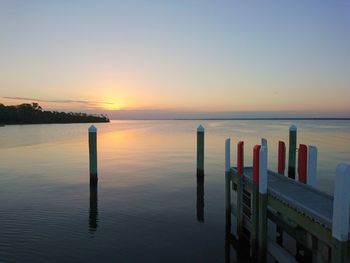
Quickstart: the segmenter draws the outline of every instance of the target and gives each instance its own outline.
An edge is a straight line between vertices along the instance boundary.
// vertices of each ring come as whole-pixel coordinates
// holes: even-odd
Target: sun
[[[122,109],[124,105],[120,102],[114,101],[110,101],[112,102],[106,102],[102,103],[101,107],[107,110],[118,110]]]

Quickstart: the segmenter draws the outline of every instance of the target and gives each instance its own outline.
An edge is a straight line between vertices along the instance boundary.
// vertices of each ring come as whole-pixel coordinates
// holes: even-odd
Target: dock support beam
[[[259,206],[259,164],[260,150],[261,146],[259,145],[255,145],[253,152],[253,175],[252,196],[252,222],[251,241],[252,255],[253,259],[257,259],[258,249],[258,234]]]
[[[267,147],[262,146],[260,150],[259,159],[260,159],[259,164],[259,206],[258,241],[258,262],[265,263],[267,259],[267,182],[268,178],[267,167]]]
[[[296,151],[297,133],[297,128],[294,124],[290,126],[289,133],[289,153],[288,172],[288,177],[294,179],[295,179],[295,175],[296,159]]]
[[[332,231],[332,235],[336,244],[332,247],[332,262],[346,262],[347,258],[347,249],[349,237],[349,221],[350,191],[349,193],[350,185],[350,164],[341,163],[337,166],[336,173],[334,193],[333,210]]]
[[[204,175],[204,136],[205,130],[203,126],[201,125],[199,125],[197,129],[197,175]]]
[[[230,157],[231,145],[231,140],[229,137],[225,142],[225,200],[226,220],[226,231],[227,233],[231,233],[231,189],[230,185],[231,181],[231,166],[230,161],[231,155]]]
[[[90,178],[90,185],[97,185],[98,178],[97,173],[97,128],[93,125],[88,129],[89,139],[89,158]]]

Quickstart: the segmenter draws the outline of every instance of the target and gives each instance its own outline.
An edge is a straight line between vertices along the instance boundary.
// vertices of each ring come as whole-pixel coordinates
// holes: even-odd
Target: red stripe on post
[[[285,169],[286,147],[284,142],[283,141],[279,141],[278,146],[278,173],[280,174],[284,174],[285,170]]]
[[[253,155],[253,182],[254,184],[258,184],[259,182],[259,158],[260,150],[261,146],[260,145],[256,145],[254,146]]]
[[[303,144],[301,144],[299,145],[298,158],[298,169],[299,181],[306,184],[307,182],[307,146]]]
[[[238,175],[242,175],[243,174],[244,166],[244,143],[245,142],[241,141],[238,143],[237,150],[237,169]]]

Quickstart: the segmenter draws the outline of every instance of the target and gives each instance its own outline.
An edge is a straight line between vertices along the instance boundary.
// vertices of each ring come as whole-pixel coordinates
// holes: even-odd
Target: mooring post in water
[[[267,165],[268,151],[266,146],[262,146],[260,150],[259,157],[259,210],[258,243],[258,261],[265,263],[267,256],[267,198],[267,186],[268,174]]]
[[[259,214],[259,188],[258,190],[259,184],[259,158],[261,145],[255,145],[253,152],[253,175],[252,196],[252,223],[251,242],[252,254],[253,258],[257,259],[258,247],[258,242],[257,244],[258,238],[258,230],[259,224],[258,226]]]
[[[204,223],[204,174],[197,174],[197,198],[196,202],[197,216],[197,221],[202,223],[203,221]]]
[[[201,125],[199,125],[197,129],[197,175],[204,175],[204,136],[205,130],[203,126]]]
[[[285,171],[285,162],[286,150],[285,143],[283,141],[279,141],[278,144],[278,173],[284,175]]]
[[[231,145],[231,140],[229,137],[225,142],[225,200],[226,220],[226,232],[231,232],[231,189],[230,185],[231,179],[231,166],[230,161],[231,155],[230,157]]]
[[[335,241],[332,250],[332,262],[346,262],[347,258],[347,251],[349,236],[349,221],[350,191],[350,164],[340,163],[336,169],[336,174],[334,190],[333,210],[332,231],[332,235]]]
[[[89,156],[90,176],[90,184],[93,185],[97,184],[98,179],[97,172],[97,128],[93,125],[91,126],[90,126],[88,130],[89,138]]]
[[[311,186],[316,187],[317,177],[317,148],[314,146],[309,145],[308,149],[309,149],[308,153],[307,176],[307,184]]]
[[[299,145],[298,156],[298,178],[299,182],[301,182],[305,184],[307,183],[307,156],[308,150],[306,145],[305,144],[301,144]]]
[[[297,128],[294,124],[290,126],[289,133],[289,153],[288,172],[288,177],[294,179],[295,179],[295,175],[296,159],[296,152],[297,134]]]
[[[243,191],[243,181],[244,161],[244,142],[240,141],[237,146],[237,171],[238,175],[237,186],[237,231],[238,239],[241,240],[243,239],[243,217],[242,213]]]

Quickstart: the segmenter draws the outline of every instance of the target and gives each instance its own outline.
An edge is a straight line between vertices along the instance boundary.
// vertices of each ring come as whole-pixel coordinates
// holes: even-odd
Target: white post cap
[[[201,125],[199,125],[197,129],[197,132],[204,132],[205,130],[203,126]]]
[[[91,125],[88,130],[90,133],[96,133],[97,132],[97,128],[93,125]]]
[[[296,131],[297,130],[297,126],[294,124],[292,124],[289,129],[291,131]]]

